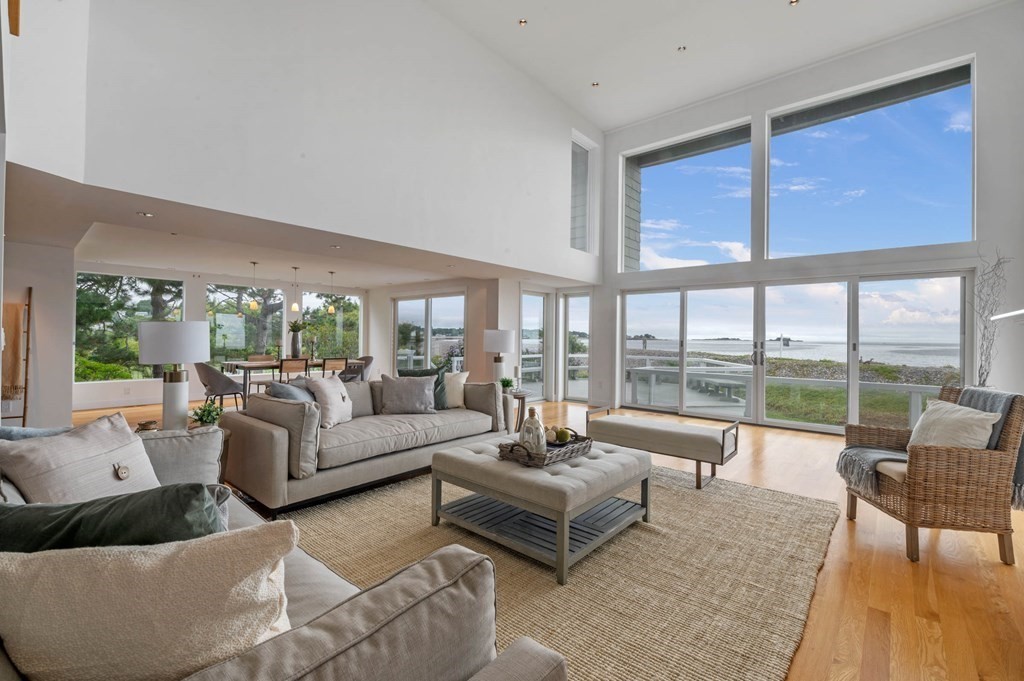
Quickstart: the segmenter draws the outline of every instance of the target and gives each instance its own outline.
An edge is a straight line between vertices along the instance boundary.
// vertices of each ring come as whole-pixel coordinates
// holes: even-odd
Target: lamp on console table
[[[143,365],[155,365],[174,364],[174,370],[163,372],[163,397],[162,426],[164,430],[185,430],[188,425],[188,372],[181,366],[188,363],[209,361],[210,354],[209,321],[195,321],[173,322],[139,322],[139,363]]]
[[[494,360],[494,373],[493,380],[497,382],[504,376],[504,358],[502,353],[512,353],[515,349],[515,332],[510,330],[488,329],[484,331],[483,343],[485,352],[492,353],[496,353]]]

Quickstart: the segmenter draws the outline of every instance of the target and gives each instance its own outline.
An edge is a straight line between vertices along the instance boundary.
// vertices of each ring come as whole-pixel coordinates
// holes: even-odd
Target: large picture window
[[[627,158],[625,164],[623,271],[656,270],[750,260],[751,204],[751,133],[748,125]]]
[[[973,237],[972,202],[972,138],[973,132],[971,66],[963,66],[771,119],[768,256],[772,258],[970,241]]]
[[[163,366],[141,366],[138,362],[138,323],[142,321],[181,321],[183,300],[183,286],[181,281],[101,274],[79,273],[77,277],[75,358],[75,382],[158,378],[162,376]]]
[[[422,369],[441,366],[450,372],[462,372],[464,362],[465,295],[456,295],[402,300],[396,301],[396,357],[396,369]]]
[[[304,353],[311,357],[322,358],[343,358],[355,359],[360,356],[360,297],[309,292],[304,292],[302,298],[302,318],[308,325],[303,334]]]
[[[207,287],[207,316],[210,321],[211,362],[218,366],[226,360],[244,360],[253,355],[268,355],[278,359],[281,355],[281,347],[284,298],[283,292],[277,289],[211,284]]]

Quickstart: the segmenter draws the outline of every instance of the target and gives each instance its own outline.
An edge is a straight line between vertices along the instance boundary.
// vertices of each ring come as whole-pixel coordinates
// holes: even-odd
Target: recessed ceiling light
[[[687,48],[685,45],[681,45],[676,48],[677,52],[684,52],[688,49]]]
[[[170,235],[174,236],[178,236],[178,233],[176,232],[170,232]]]
[[[446,266],[447,268],[452,269],[456,267],[456,265],[452,264],[450,264]]]
[[[527,19],[523,18],[518,21],[519,26],[521,27],[525,27],[528,23]]]
[[[340,249],[343,247],[340,245],[331,245],[330,248],[335,249]]]
[[[789,5],[791,6],[795,6],[798,4],[799,0],[789,0]]]
[[[136,215],[143,217],[150,218],[155,217],[155,214],[148,212],[142,211],[138,211],[137,210]]]
[[[600,86],[600,83],[596,81],[592,81],[590,86],[595,88]]]

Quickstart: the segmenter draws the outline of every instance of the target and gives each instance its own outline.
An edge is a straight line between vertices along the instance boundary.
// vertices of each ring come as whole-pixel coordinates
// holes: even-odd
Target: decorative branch
[[[980,256],[981,263],[975,278],[975,294],[973,302],[967,301],[975,311],[978,340],[978,385],[982,387],[987,386],[993,362],[997,354],[996,341],[1000,323],[990,318],[1001,311],[1003,300],[1007,286],[1006,266],[1012,259],[1001,254],[997,248],[994,261]]]

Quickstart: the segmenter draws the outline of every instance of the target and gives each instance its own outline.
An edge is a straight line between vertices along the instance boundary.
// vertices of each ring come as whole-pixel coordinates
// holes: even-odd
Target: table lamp
[[[164,430],[185,430],[188,424],[188,372],[182,368],[182,364],[209,361],[210,355],[209,321],[190,321],[176,322],[158,321],[154,322],[140,322],[138,326],[139,360],[140,365],[155,365],[174,364],[174,370],[163,372],[163,395],[162,426]]]
[[[515,351],[515,332],[510,330],[488,329],[484,331],[483,343],[485,352],[496,353],[494,360],[494,372],[493,381],[500,381],[504,374],[504,358],[502,353],[511,353]]]

